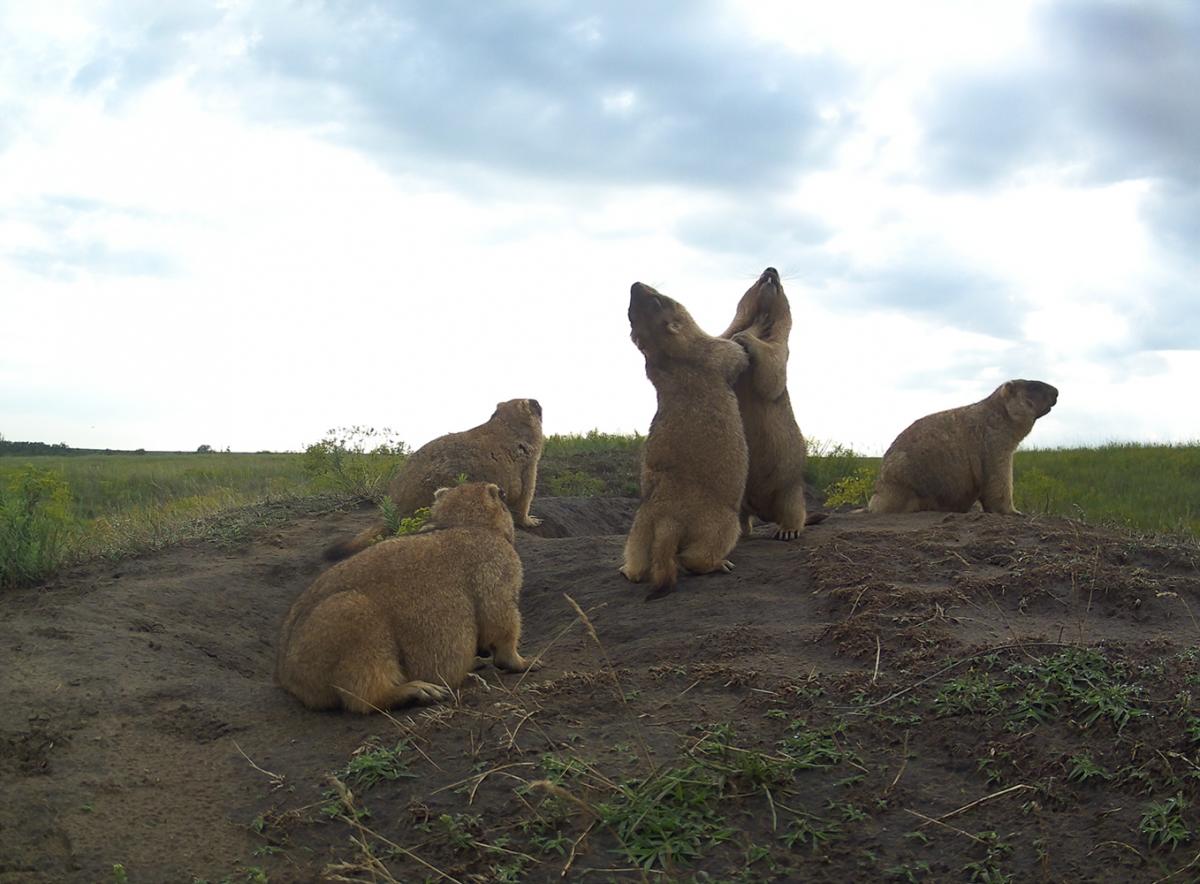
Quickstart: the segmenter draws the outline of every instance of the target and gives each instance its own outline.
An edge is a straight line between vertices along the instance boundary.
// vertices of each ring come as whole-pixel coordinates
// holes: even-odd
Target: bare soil
[[[368,717],[308,711],[271,683],[277,628],[288,605],[324,567],[319,551],[374,519],[370,509],[325,510],[295,503],[257,514],[257,527],[115,563],[92,563],[41,586],[0,595],[0,882],[422,880],[667,880],[1200,881],[1200,651],[1200,552],[1194,542],[1142,537],[1056,518],[931,514],[900,516],[834,514],[790,544],[758,536],[737,546],[734,574],[683,578],[676,592],[651,602],[617,573],[633,500],[540,498],[533,508],[546,525],[517,539],[525,567],[523,651],[543,655],[544,668],[521,678],[485,669],[465,685],[456,703]],[[387,778],[371,784],[361,764],[384,756],[397,761]],[[351,813],[329,775],[349,788]]]

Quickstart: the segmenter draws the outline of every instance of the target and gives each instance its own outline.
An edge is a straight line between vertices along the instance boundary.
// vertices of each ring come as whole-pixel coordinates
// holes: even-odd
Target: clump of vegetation
[[[859,507],[866,506],[873,492],[878,475],[878,466],[869,465],[856,468],[853,473],[836,480],[825,488],[825,506],[834,507],[847,505]]]
[[[857,493],[866,480],[866,476],[871,475],[868,488],[873,488],[874,475],[878,468],[878,459],[866,457],[839,443],[809,438],[807,442],[807,455],[805,477],[807,484],[823,496],[836,491],[844,496]]]
[[[637,497],[640,492],[640,457],[645,438],[639,434],[625,435],[604,433],[594,429],[585,434],[551,435],[546,438],[539,468],[539,495],[556,496],[582,496]]]
[[[33,466],[25,466],[0,486],[0,586],[24,585],[43,578],[60,565],[64,558],[72,535],[77,527],[71,511],[71,496],[69,487],[60,475],[50,470]]]
[[[546,484],[550,495],[557,496],[594,497],[604,494],[605,489],[605,482],[601,479],[578,470],[567,470],[548,479]]]
[[[350,428],[330,429],[322,440],[307,447],[303,455],[303,465],[314,487],[348,496],[377,500],[382,497],[389,481],[407,457],[408,447],[387,428],[379,429],[355,426]]]
[[[1014,480],[1014,503],[1019,510],[1029,513],[1062,513],[1067,511],[1070,505],[1071,495],[1065,483],[1059,479],[1051,476],[1036,467],[1022,472],[1019,484]]]
[[[395,504],[390,498],[385,497],[378,502],[389,536],[400,536],[414,534],[420,531],[429,520],[431,512],[430,507],[420,507],[410,515],[404,515],[400,513]]]
[[[1147,842],[1151,848],[1164,847],[1174,850],[1178,846],[1191,840],[1192,835],[1183,818],[1183,813],[1187,807],[1187,803],[1181,794],[1147,805],[1140,822],[1140,832],[1147,837]]]
[[[392,781],[402,778],[412,778],[416,776],[409,768],[405,754],[411,747],[409,740],[401,740],[391,747],[381,745],[376,741],[369,741],[355,751],[346,766],[340,773],[339,779],[347,784],[361,789],[370,787],[381,781]]]

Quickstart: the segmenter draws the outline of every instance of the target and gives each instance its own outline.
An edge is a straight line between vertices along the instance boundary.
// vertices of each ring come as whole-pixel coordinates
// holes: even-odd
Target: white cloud
[[[791,392],[804,431],[878,453],[916,416],[981,398],[1008,376],[1038,377],[1061,388],[1061,403],[1030,438],[1034,443],[1200,438],[1198,413],[1177,407],[1196,372],[1196,351],[1151,350],[1187,339],[1180,307],[1196,295],[1194,262],[1152,219],[1184,213],[1153,176],[1082,177],[1068,160],[1021,165],[989,187],[944,186],[930,177],[929,98],[965,72],[1000,72],[1031,63],[1045,4],[772,4],[694,9],[683,30],[663,11],[641,31],[612,9],[559,16],[527,8],[472,25],[452,67],[429,80],[404,79],[437,55],[446,24],[379,10],[364,20],[317,8],[281,19],[266,6],[172,7],[172,19],[102,7],[5,6],[0,22],[14,49],[0,60],[0,196],[0,430],[7,436],[102,447],[295,449],[336,425],[389,425],[411,444],[483,421],[501,398],[539,397],[549,431],[646,430],[656,402],[626,324],[628,286],[640,279],[683,301],[706,329],[723,329],[741,292],[768,263],[783,271],[795,314]],[[415,37],[426,40],[430,59],[395,58],[388,47]]]

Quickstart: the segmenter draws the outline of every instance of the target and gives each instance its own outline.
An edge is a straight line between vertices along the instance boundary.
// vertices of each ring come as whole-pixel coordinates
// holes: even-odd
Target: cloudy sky
[[[499,400],[532,395],[544,404],[547,432],[647,430],[655,399],[626,323],[629,284],[639,279],[682,301],[709,332],[723,330],[740,295],[766,265],[781,269],[795,316],[789,389],[804,433],[878,454],[916,416],[979,399],[1008,377],[1040,378],[1061,388],[1060,404],[1026,442],[1047,445],[1200,438],[1200,3],[1146,0],[1053,2],[579,2],[28,2],[0,0],[0,432],[7,438],[95,447],[297,449],[341,425],[389,426],[410,445],[482,422]]]

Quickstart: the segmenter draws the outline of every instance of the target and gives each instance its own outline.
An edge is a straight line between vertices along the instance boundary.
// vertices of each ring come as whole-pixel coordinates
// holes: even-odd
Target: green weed
[[[1099,651],[1089,648],[1070,648],[1032,663],[1013,664],[1007,671],[1021,680],[1041,688],[1041,692],[1035,694],[1042,709],[1057,708],[1058,703],[1064,702],[1072,708],[1080,725],[1086,728],[1102,720],[1108,720],[1119,733],[1130,721],[1150,714],[1138,702],[1144,691],[1142,687],[1127,680],[1124,670],[1108,661]]]
[[[1086,782],[1093,779],[1111,780],[1113,775],[1093,760],[1089,752],[1081,752],[1072,756],[1068,762],[1068,782]]]
[[[930,863],[922,860],[911,864],[895,865],[884,870],[885,880],[892,881],[916,883],[923,880],[924,876],[930,874]]]
[[[451,848],[460,851],[466,850],[479,844],[475,834],[482,833],[482,818],[477,815],[462,813],[442,814],[436,818],[417,827],[424,831],[442,837]]]
[[[994,680],[986,673],[972,670],[961,676],[945,683],[938,692],[933,701],[933,706],[938,715],[951,716],[975,713],[992,714],[1001,711],[1004,707],[1004,701],[1000,694],[1007,686]]]
[[[878,458],[866,458],[848,447],[838,443],[809,438],[807,442],[807,453],[805,479],[812,488],[823,494],[828,494],[832,488],[848,479],[853,486],[855,476],[877,469]]]
[[[780,742],[781,752],[791,759],[797,769],[807,769],[831,767],[847,761],[857,762],[857,757],[852,753],[842,748],[836,738],[844,732],[844,726],[841,722],[821,728],[809,728],[806,721],[800,720],[792,724],[789,734]]]
[[[430,507],[422,507],[417,509],[410,515],[402,515],[398,510],[394,502],[388,497],[384,497],[379,502],[379,507],[389,536],[403,536],[419,532],[429,520],[431,512]]]
[[[844,505],[857,506],[866,506],[873,492],[878,475],[878,467],[872,465],[858,467],[851,474],[835,480],[826,487],[825,505],[832,508]]]
[[[788,848],[793,849],[798,845],[808,847],[813,851],[835,839],[840,835],[840,825],[835,821],[805,816],[797,816],[791,820],[786,830],[779,836],[779,840]]]
[[[339,775],[340,779],[348,785],[367,788],[383,780],[396,780],[402,778],[412,778],[417,776],[409,770],[407,760],[401,756],[410,746],[408,740],[402,740],[391,747],[383,747],[369,743],[359,748]]]
[[[961,868],[970,875],[967,880],[981,884],[1005,884],[1013,880],[1013,875],[1003,872],[999,862],[1012,851],[1012,845],[1002,841],[995,831],[978,832],[976,837],[986,845],[986,854],[983,859],[968,863]]]
[[[71,496],[69,487],[58,472],[27,465],[0,485],[0,587],[23,585],[44,578],[62,563],[76,524],[71,512]]]
[[[349,428],[331,429],[322,440],[307,447],[303,455],[304,469],[315,487],[343,495],[373,499],[381,498],[389,480],[407,457],[407,447],[387,429],[379,430],[355,426]]]
[[[609,800],[598,803],[595,808],[601,822],[613,830],[621,846],[618,851],[628,860],[643,869],[664,868],[700,857],[705,849],[730,839],[733,833],[716,807],[722,792],[722,777],[699,761],[664,770],[648,778],[632,780],[621,784]]]
[[[1182,795],[1177,795],[1160,802],[1150,802],[1143,814],[1139,829],[1146,837],[1149,848],[1166,847],[1173,850],[1180,845],[1191,840],[1192,834],[1184,822],[1183,813],[1187,805]]]

